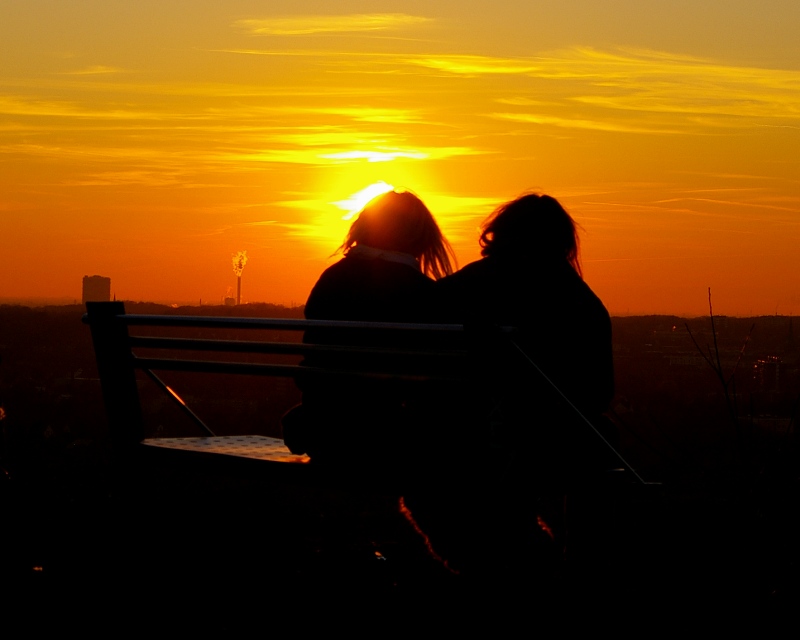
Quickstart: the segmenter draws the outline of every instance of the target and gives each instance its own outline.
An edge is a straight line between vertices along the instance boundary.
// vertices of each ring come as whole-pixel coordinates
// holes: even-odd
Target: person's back
[[[491,326],[517,328],[516,333],[511,337],[520,347],[576,405],[593,414],[605,411],[613,395],[613,372],[610,318],[603,304],[573,269],[564,264],[542,265],[530,261],[506,260],[499,257],[487,257],[466,267],[435,284],[436,299],[443,309],[442,317],[449,321]],[[514,367],[515,374],[535,370],[529,365]]]
[[[359,464],[366,463],[371,455],[382,451],[379,464],[386,464],[386,457],[401,457],[402,432],[406,427],[404,391],[391,386],[384,380],[325,379],[302,382],[303,407],[309,427],[315,432],[308,444],[308,453],[316,460],[355,458]],[[419,271],[404,265],[377,258],[359,257],[357,250],[353,252],[325,271],[312,291],[305,309],[306,318],[311,319],[389,322],[421,322],[426,320],[433,282]],[[321,328],[306,331],[304,342],[313,344],[387,348],[410,346],[408,333],[373,333],[363,329],[333,330]],[[308,355],[304,360],[304,365],[340,371],[357,370],[390,371],[394,364],[379,356],[342,356],[335,354]]]
[[[571,268],[558,265],[546,267],[487,257],[436,283],[437,300],[445,307],[447,320],[483,328],[486,335],[492,336],[483,370],[470,396],[483,398],[483,408],[472,413],[490,426],[494,445],[528,460],[527,469],[536,476],[539,483],[561,483],[587,465],[587,457],[597,458],[603,445],[584,421],[584,416],[593,424],[604,424],[603,416],[613,395],[613,373],[610,318],[601,301]],[[514,327],[512,334],[493,331],[491,327]],[[483,427],[475,423],[473,430],[478,431]]]
[[[411,495],[412,509],[435,544],[461,569],[479,575],[517,571],[521,564],[508,564],[504,548],[529,545],[529,570],[541,569],[556,552],[549,544],[533,545],[538,514],[531,507],[539,498],[560,496],[573,480],[608,461],[608,449],[586,423],[598,424],[614,393],[610,318],[602,303],[581,278],[575,224],[557,201],[548,196],[528,195],[501,206],[485,224],[481,240],[483,258],[434,284],[442,321],[466,323],[479,364],[469,387],[451,396],[452,412],[468,424],[465,439],[478,444],[472,452],[473,465],[450,465],[453,471],[462,475],[462,482],[440,487],[439,495]],[[497,327],[515,327],[511,335]],[[469,448],[462,454],[469,459]]]
[[[305,311],[307,319],[320,319],[389,322],[427,322],[433,319],[431,300],[433,281],[429,276],[450,273],[449,248],[430,213],[418,198],[409,192],[389,192],[369,203],[354,223],[342,248],[346,256],[324,272],[310,294]],[[297,450],[304,449],[317,461],[334,461],[390,474],[405,462],[409,423],[413,419],[409,412],[410,400],[405,389],[388,385],[385,380],[300,380],[303,393],[302,423],[288,438]],[[377,334],[355,329],[346,333],[317,329],[307,331],[303,341],[315,344],[345,344],[375,347],[409,347],[409,333]],[[329,354],[307,357],[303,364],[338,370],[391,367],[397,365],[369,355],[358,361]]]

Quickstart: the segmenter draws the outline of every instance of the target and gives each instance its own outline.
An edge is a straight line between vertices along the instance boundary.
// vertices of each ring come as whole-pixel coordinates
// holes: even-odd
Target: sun
[[[374,198],[395,188],[393,186],[383,181],[378,181],[352,194],[346,199],[329,203],[347,212],[342,218],[344,220],[349,220],[355,215],[363,209],[366,204]]]

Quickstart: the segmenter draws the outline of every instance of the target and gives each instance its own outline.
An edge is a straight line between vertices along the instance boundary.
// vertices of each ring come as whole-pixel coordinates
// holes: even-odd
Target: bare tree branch
[[[714,370],[714,364],[709,358],[703,351],[694,337],[688,324],[689,323],[684,323],[688,333],[695,346],[700,354],[709,365]]]
[[[733,378],[744,355],[746,347],[750,340],[754,329],[755,329],[755,323],[753,323],[744,341],[740,350],[739,355],[731,373],[727,380],[729,384]]]

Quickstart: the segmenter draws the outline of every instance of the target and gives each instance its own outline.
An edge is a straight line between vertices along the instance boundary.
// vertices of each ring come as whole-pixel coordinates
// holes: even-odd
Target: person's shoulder
[[[487,285],[491,286],[487,271],[486,258],[468,264],[452,274],[436,281],[433,290],[434,295],[433,306],[436,310],[437,316],[441,322],[461,322],[485,314],[486,309],[485,300]]]
[[[347,286],[349,266],[345,257],[336,263],[326,268],[318,278],[310,293],[305,306],[305,316],[310,319],[324,318],[330,315],[332,306],[337,307],[337,299],[341,294],[341,290]]]
[[[341,278],[345,277],[348,270],[348,266],[346,263],[346,259],[343,258],[334,264],[329,266],[321,273],[312,289],[312,295],[315,290],[328,286]]]
[[[491,271],[491,263],[485,258],[466,265],[454,273],[436,281],[436,286],[443,290],[465,286],[477,280],[485,278]]]
[[[326,268],[321,275],[320,279],[335,276],[336,274],[359,270],[359,264],[361,261],[356,258],[349,256],[343,256],[340,260]]]
[[[488,258],[482,258],[482,259],[469,263],[456,272],[453,276],[466,277],[485,273],[493,270],[494,265],[494,261]]]
[[[585,313],[596,319],[602,319],[610,323],[610,316],[605,306],[602,301],[586,282],[579,276],[575,273],[575,288],[578,292],[577,301],[584,310]]]

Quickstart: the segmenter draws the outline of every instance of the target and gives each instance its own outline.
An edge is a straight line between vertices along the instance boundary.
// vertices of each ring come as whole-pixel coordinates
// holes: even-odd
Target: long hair
[[[336,250],[346,253],[355,245],[364,245],[380,249],[405,253],[412,255],[419,261],[421,271],[432,278],[438,279],[453,272],[454,252],[441,232],[432,214],[420,199],[411,192],[393,190],[377,196],[367,203],[351,226],[343,244]]]
[[[485,257],[494,256],[506,259],[526,259],[543,263],[564,261],[582,278],[580,262],[579,241],[576,223],[556,199],[548,195],[526,194],[497,208],[483,224],[480,238],[481,254]]]

